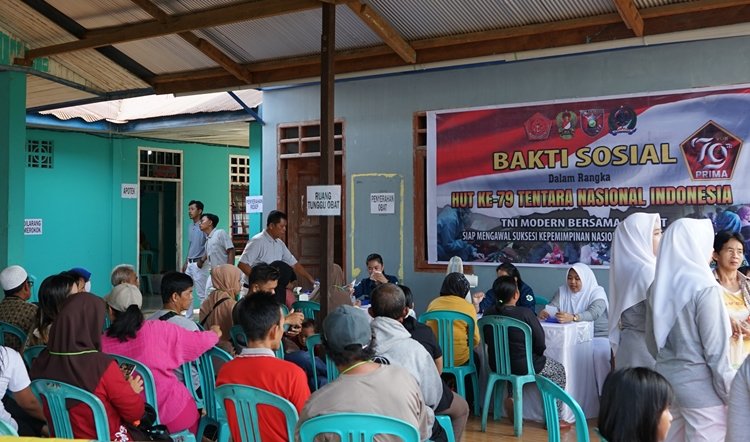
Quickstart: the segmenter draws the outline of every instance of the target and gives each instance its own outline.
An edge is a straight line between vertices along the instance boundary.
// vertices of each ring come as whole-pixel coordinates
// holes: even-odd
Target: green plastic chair
[[[320,305],[318,302],[310,301],[297,301],[292,304],[292,309],[295,311],[299,311],[303,313],[305,319],[315,319],[316,312],[320,312]]]
[[[159,416],[159,408],[157,399],[155,381],[152,372],[147,366],[140,362],[131,358],[122,355],[110,354],[119,364],[126,363],[132,364],[136,367],[135,372],[143,378],[143,383],[145,398],[147,403],[153,406],[156,416],[155,424],[161,423]],[[170,434],[173,440],[190,441],[196,442],[195,436],[188,430],[184,430],[179,432]]]
[[[106,412],[102,402],[94,394],[63,382],[46,379],[38,379],[31,382],[31,390],[47,404],[52,420],[51,432],[56,438],[73,439],[74,436],[70,421],[69,411],[66,405],[66,400],[76,400],[86,405],[91,409],[94,419],[94,425],[96,429],[97,440],[110,440],[110,434]]]
[[[438,422],[445,432],[446,436],[447,442],[455,442],[455,435],[453,431],[453,427],[451,421],[450,416],[446,415],[440,415],[436,414],[435,416],[436,422]]]
[[[456,387],[459,395],[467,400],[465,379],[468,375],[472,382],[474,401],[474,414],[479,416],[479,402],[478,373],[474,359],[473,344],[473,339],[475,331],[475,323],[473,318],[466,314],[454,311],[438,310],[422,314],[418,319],[421,324],[430,321],[436,321],[438,330],[437,339],[440,346],[443,350],[443,372],[453,375],[456,380]],[[467,324],[467,331],[469,354],[469,359],[466,364],[457,366],[454,361],[454,328],[452,324],[456,321],[461,321]]]
[[[34,361],[39,355],[43,350],[47,348],[45,345],[38,345],[34,346],[30,346],[25,348],[23,353],[23,357],[26,364],[29,369]]]
[[[546,377],[536,374],[535,379],[542,398],[548,434],[548,442],[560,442],[559,416],[556,400],[560,400],[572,410],[576,421],[575,426],[577,442],[590,442],[589,433],[586,417],[578,403],[564,390]]]
[[[19,340],[20,344],[19,348],[22,348],[27,340],[27,334],[23,330],[16,326],[12,324],[5,322],[0,322],[0,346],[5,346],[5,335],[9,334],[13,336]]]
[[[321,334],[315,334],[308,337],[306,341],[306,345],[308,353],[313,364],[315,360],[315,346],[320,345],[321,343]],[[336,379],[339,375],[339,372],[336,366],[330,358],[327,356],[325,357],[327,377],[327,382],[329,383]],[[318,382],[318,376],[317,371],[313,365],[313,375],[315,388],[318,389],[320,386]]]
[[[183,364],[182,369],[184,383],[192,395],[198,408],[205,410],[205,415],[201,416],[197,436],[198,440],[202,439],[206,429],[210,426],[217,428],[217,439],[226,441],[229,437],[229,430],[224,413],[216,400],[215,391],[217,374],[214,365],[214,358],[226,362],[232,360],[232,356],[219,347],[212,347],[196,360]],[[192,366],[196,369],[200,383],[199,387],[201,392],[199,395],[189,376],[185,376],[184,373],[189,373]]]
[[[261,389],[245,385],[233,384],[226,384],[217,387],[215,391],[217,401],[226,411],[228,400],[232,403],[236,417],[236,423],[240,433],[240,440],[247,442],[261,442],[258,415],[258,405],[262,404],[272,406],[282,412],[286,420],[287,440],[294,440],[295,429],[298,419],[298,414],[294,405],[286,399]]]
[[[419,431],[412,425],[399,419],[380,415],[360,413],[335,413],[315,417],[302,423],[299,429],[299,433],[301,442],[313,442],[317,434],[326,433],[338,435],[341,441],[369,442],[373,441],[375,435],[394,435],[406,442],[420,442]]]
[[[535,294],[535,312],[538,314],[544,307],[550,303],[549,299],[543,296]]]
[[[511,383],[512,387],[514,403],[514,434],[517,438],[522,435],[523,417],[523,385],[535,382],[535,372],[532,358],[531,329],[529,325],[521,321],[512,318],[492,315],[482,317],[478,322],[482,343],[488,364],[489,374],[482,415],[482,422],[481,426],[482,432],[486,432],[487,417],[490,401],[494,395],[495,399],[494,406],[494,420],[499,418],[501,408],[501,400],[505,395],[505,382],[498,383],[498,381],[506,381]],[[515,375],[511,373],[509,338],[508,333],[510,328],[517,328],[523,332],[525,342],[527,375]],[[486,333],[492,333],[494,344],[494,364],[496,369],[492,372],[488,349],[490,344],[486,342]]]
[[[19,436],[16,430],[8,423],[4,421],[0,420],[0,436],[13,436],[17,437]]]

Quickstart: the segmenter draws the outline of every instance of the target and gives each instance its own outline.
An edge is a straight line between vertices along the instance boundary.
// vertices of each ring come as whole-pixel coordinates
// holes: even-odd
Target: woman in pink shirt
[[[129,284],[122,284],[115,287],[105,300],[109,306],[109,312],[112,323],[102,338],[102,350],[107,353],[126,356],[145,364],[152,372],[155,380],[160,422],[165,424],[171,433],[187,430],[196,433],[199,417],[196,405],[191,394],[182,382],[178,381],[174,373],[183,363],[197,359],[202,354],[218,343],[221,332],[218,327],[212,327],[211,331],[190,331],[167,321],[145,321],[141,311],[142,296],[137,287]]]

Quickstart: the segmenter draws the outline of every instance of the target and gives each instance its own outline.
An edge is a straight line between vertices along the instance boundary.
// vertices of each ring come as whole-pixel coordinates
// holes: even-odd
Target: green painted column
[[[23,226],[25,211],[25,154],[26,132],[25,124],[26,106],[26,78],[23,72],[0,72],[0,209],[0,265],[0,269],[15,264],[24,265],[24,239]]]
[[[250,122],[249,134],[249,196],[262,195],[262,125],[256,121]],[[263,223],[262,214],[258,213],[249,214],[249,236],[251,237],[266,227]],[[264,207],[271,207],[275,206],[275,202],[264,201]]]

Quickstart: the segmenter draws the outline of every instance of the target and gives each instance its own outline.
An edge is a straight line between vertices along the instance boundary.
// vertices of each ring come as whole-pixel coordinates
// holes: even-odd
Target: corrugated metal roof
[[[26,107],[28,108],[48,105],[58,103],[62,103],[91,98],[95,97],[95,95],[75,89],[70,87],[66,87],[58,83],[32,75],[26,75],[27,82]]]
[[[157,5],[166,12],[171,15],[176,15],[211,8],[219,7],[219,6],[243,2],[236,0],[158,0],[151,0]]]
[[[137,22],[152,19],[152,17],[131,1],[127,0],[47,0],[47,3],[54,7],[86,28],[91,29]]]
[[[669,4],[686,3],[692,0],[635,0],[635,3],[638,9],[643,9],[652,7],[668,5]]]
[[[120,123],[141,119],[206,112],[236,111],[244,108],[226,92],[215,93],[177,97],[170,95],[153,95],[74,106],[39,112],[44,115],[53,115],[62,120],[80,118],[88,122],[103,120]],[[262,92],[252,89],[238,90],[234,93],[250,108],[258,106],[262,100]]]
[[[146,68],[157,74],[197,69],[216,67],[216,63],[193,46],[175,34],[161,37],[145,40],[138,40],[115,45],[115,47],[130,57],[136,60]]]
[[[186,127],[159,130],[136,132],[130,132],[131,135],[136,135],[140,137],[158,138],[169,140],[176,140],[234,146],[249,147],[249,122],[238,122],[236,123],[225,123]]]

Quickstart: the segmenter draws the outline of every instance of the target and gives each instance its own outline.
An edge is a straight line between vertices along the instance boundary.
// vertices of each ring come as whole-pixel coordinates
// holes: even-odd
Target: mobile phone
[[[134,372],[136,368],[135,364],[123,362],[119,366],[120,369],[123,373],[126,379],[129,379]]]

